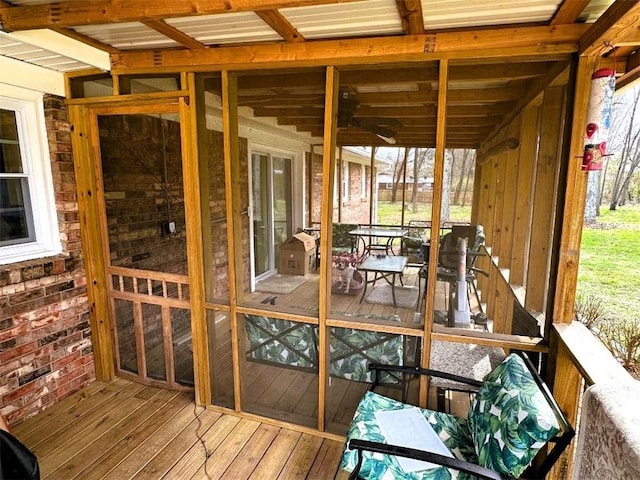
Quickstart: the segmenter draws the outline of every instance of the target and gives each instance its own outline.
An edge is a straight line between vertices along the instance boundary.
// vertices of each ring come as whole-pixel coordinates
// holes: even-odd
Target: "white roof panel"
[[[92,38],[102,43],[124,50],[154,48],[168,48],[181,46],[179,44],[160,33],[139,22],[126,22],[128,23],[108,24],[85,26],[80,26],[72,28],[77,32]]]
[[[516,1],[508,0],[489,2],[485,0],[422,0],[423,17],[426,30],[450,28],[471,27],[487,25],[513,24],[539,22],[547,22],[552,18],[562,0],[530,0]]]
[[[277,41],[283,39],[259,17],[253,12],[242,12],[217,15],[210,15],[175,18],[165,20],[168,24],[206,45],[263,41]]]
[[[369,0],[359,2],[330,4],[307,7],[287,8],[279,10],[287,20],[307,39],[361,36],[376,36],[403,33],[402,24],[395,0]]]

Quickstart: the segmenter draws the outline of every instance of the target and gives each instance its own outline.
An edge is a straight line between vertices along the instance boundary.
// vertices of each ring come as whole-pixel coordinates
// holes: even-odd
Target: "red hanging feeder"
[[[602,170],[602,157],[606,155],[606,148],[609,132],[613,102],[613,96],[615,89],[615,70],[611,69],[600,69],[592,74],[592,84],[588,110],[584,141],[584,151],[582,165],[582,170],[587,171]]]

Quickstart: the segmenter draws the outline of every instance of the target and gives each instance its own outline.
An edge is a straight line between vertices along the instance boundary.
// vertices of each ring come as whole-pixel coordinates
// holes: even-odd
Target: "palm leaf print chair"
[[[397,478],[420,479],[450,479],[469,480],[477,478],[490,479],[543,478],[570,442],[574,431],[530,362],[526,357],[513,353],[485,377],[484,382],[468,381],[480,387],[465,419],[449,414],[418,408],[377,394],[370,389],[361,400],[348,431],[341,467],[352,473],[350,478],[375,479]],[[530,467],[536,454],[549,443],[555,444],[544,460]],[[425,369],[414,368],[412,373],[434,376],[442,376],[441,372]],[[403,371],[402,367],[374,365],[373,370]],[[444,375],[451,380],[462,381],[462,377]],[[428,450],[423,447],[425,441],[431,445]],[[412,418],[410,424],[402,417]]]

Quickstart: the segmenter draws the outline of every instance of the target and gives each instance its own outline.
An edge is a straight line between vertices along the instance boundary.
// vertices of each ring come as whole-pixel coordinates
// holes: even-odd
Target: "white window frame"
[[[345,203],[349,201],[350,180],[349,176],[349,172],[350,162],[346,161],[343,161],[342,168],[342,201]]]
[[[35,259],[58,254],[62,252],[59,232],[47,137],[42,93],[0,83],[2,93],[0,97],[0,108],[15,111],[21,155],[23,163],[23,171],[27,174],[32,217],[35,232],[34,241],[0,247],[0,265]]]
[[[361,164],[361,199],[365,199],[367,197],[366,193],[367,191],[366,172],[366,166],[365,164]]]

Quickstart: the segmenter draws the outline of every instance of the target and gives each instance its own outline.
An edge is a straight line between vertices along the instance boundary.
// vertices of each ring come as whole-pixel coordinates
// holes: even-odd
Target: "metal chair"
[[[375,393],[376,381],[360,401],[348,431],[341,467],[351,473],[350,478],[396,478],[429,479],[452,478],[473,478],[493,479],[544,478],[573,438],[574,430],[531,363],[524,355],[513,353],[485,377],[483,382],[427,369],[377,365],[369,366],[375,371],[389,371],[441,377],[479,387],[465,419],[449,414],[415,407]],[[437,448],[426,450],[415,446],[426,439]],[[406,415],[414,421],[405,429],[396,428],[406,422]],[[545,458],[534,462],[539,451],[546,452]],[[410,430],[415,430],[415,438],[409,438]],[[404,459],[418,460],[409,464]],[[393,422],[390,422],[388,413],[392,413]]]

